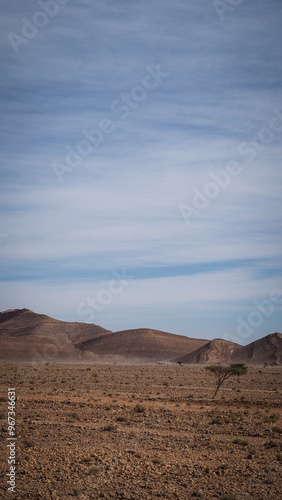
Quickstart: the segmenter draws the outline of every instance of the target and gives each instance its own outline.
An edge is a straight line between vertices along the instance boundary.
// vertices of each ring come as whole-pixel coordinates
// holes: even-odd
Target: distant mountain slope
[[[249,364],[260,365],[266,363],[269,365],[279,366],[282,365],[282,334],[277,332],[276,332],[251,343],[246,346],[242,346],[235,349],[232,355],[232,361],[237,362],[244,362],[245,364]]]
[[[78,345],[80,349],[93,352],[93,354],[102,356],[109,355],[117,355],[129,359],[155,361],[168,360],[174,357],[180,356],[184,352],[190,352],[206,344],[208,340],[190,338],[161,331],[143,328],[116,332],[109,336],[104,336],[86,341]]]
[[[198,349],[188,354],[177,359],[176,361],[185,363],[190,364],[196,364],[201,363],[205,364],[212,363],[225,363],[231,361],[233,351],[237,348],[242,346],[238,344],[221,339],[214,339]]]
[[[109,335],[111,332],[99,326],[92,324],[64,322],[52,318],[46,315],[35,313],[28,309],[15,310],[3,311],[0,315],[0,358],[2,361],[15,360],[31,361],[35,360],[42,361],[50,361],[60,359],[79,359],[81,356],[81,351],[75,346],[80,342],[106,334]]]
[[[261,365],[265,363],[269,365],[278,366],[282,365],[282,333],[276,333],[269,335],[246,346],[241,346],[235,343],[220,339],[208,340],[188,337],[147,328],[136,329],[113,332],[94,324],[60,321],[43,314],[38,314],[28,309],[13,309],[0,313],[0,361],[52,362],[67,361],[135,361],[139,362],[180,361],[191,364],[200,364],[242,362],[246,364]]]

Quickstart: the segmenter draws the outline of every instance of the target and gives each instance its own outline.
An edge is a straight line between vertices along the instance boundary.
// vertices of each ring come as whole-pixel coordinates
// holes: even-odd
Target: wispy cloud
[[[255,140],[259,131],[270,124],[274,106],[281,111],[281,37],[279,20],[282,8],[278,0],[253,4],[243,2],[221,22],[211,2],[182,0],[144,3],[111,1],[106,3],[67,2],[16,54],[7,35],[11,32],[21,34],[23,16],[32,22],[34,14],[42,9],[38,2],[12,2],[1,7],[2,51],[2,98],[1,209],[0,233],[10,235],[0,244],[3,308],[27,306],[66,319],[79,320],[75,312],[78,304],[109,281],[112,269],[124,267],[134,274],[131,285],[96,321],[114,329],[143,325],[144,313],[149,320],[146,326],[211,337],[234,329],[237,312],[251,306],[253,297],[264,297],[280,284],[281,272],[281,133],[277,132],[272,140],[242,172],[186,227],[177,206],[193,202],[193,188],[203,189],[209,179],[209,172],[223,170],[227,163],[238,158],[238,145]],[[67,145],[74,149],[83,138],[82,130],[98,128],[101,120],[113,120],[117,128],[59,184],[51,166],[54,161],[65,162]],[[142,83],[147,67],[157,65],[170,75],[121,121],[111,104]],[[278,310],[262,328],[280,330],[282,316]]]

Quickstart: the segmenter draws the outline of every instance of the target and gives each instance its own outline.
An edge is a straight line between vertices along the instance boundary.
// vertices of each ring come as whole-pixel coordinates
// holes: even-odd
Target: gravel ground
[[[1,442],[1,475],[0,498],[33,499],[150,499],[176,499],[277,500],[282,498],[281,472],[282,468],[282,438],[281,391],[282,369],[250,368],[246,376],[229,380],[220,390],[215,401],[211,399],[214,389],[214,376],[200,367],[169,365],[22,365],[2,364],[0,368],[1,384],[0,414]],[[8,410],[7,387],[16,388],[16,495],[9,493],[6,474],[10,471],[9,459],[7,414]]]

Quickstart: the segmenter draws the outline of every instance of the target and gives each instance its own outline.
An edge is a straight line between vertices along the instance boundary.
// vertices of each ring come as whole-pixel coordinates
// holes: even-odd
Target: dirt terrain
[[[230,380],[221,388],[215,401],[211,399],[215,385],[214,376],[202,367],[158,364],[144,365],[66,365],[60,364],[26,365],[1,364],[0,368],[1,382],[0,416],[1,440],[1,474],[0,497],[22,499],[140,499],[176,499],[277,500],[282,497],[282,442],[281,389],[282,371],[278,368],[265,368],[249,367],[247,375]],[[7,492],[8,455],[7,394],[8,386],[16,389],[16,426],[17,436],[16,495]]]

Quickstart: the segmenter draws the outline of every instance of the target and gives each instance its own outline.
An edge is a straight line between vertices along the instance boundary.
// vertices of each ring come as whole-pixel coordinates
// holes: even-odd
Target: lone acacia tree
[[[216,365],[210,365],[204,368],[207,370],[215,374],[216,378],[216,389],[214,395],[212,399],[216,399],[215,398],[219,389],[224,382],[224,381],[233,376],[236,375],[239,377],[241,375],[246,374],[247,370],[247,366],[243,364],[239,363],[235,364],[231,364],[230,366]]]

